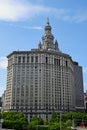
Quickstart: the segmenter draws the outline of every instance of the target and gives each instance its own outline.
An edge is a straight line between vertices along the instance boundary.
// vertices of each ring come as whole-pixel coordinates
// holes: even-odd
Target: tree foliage
[[[22,129],[31,130],[37,130],[35,129],[42,130],[60,130],[60,114],[56,114],[55,112],[52,112],[51,120],[49,121],[44,120],[35,116],[32,118],[30,122],[29,123],[25,117],[24,117],[23,113],[7,112],[3,112],[5,113],[0,113],[0,118],[4,117],[2,118],[4,118],[3,127],[5,128],[19,130],[24,130]],[[63,114],[62,112],[61,117],[61,124],[62,130],[68,129],[66,130],[71,130],[72,122],[72,120],[74,120],[75,126],[79,126],[81,124],[82,120],[86,126],[87,124],[87,113],[77,112],[73,112],[69,113],[65,113]],[[26,126],[28,127],[25,127]]]
[[[11,129],[22,130],[25,124],[26,126],[28,122],[27,121],[23,114],[23,113],[7,112],[6,112],[4,113],[3,114],[4,122],[3,123],[3,127],[6,128]]]
[[[53,111],[52,114],[51,121],[53,122],[57,121],[57,116],[56,112]]]

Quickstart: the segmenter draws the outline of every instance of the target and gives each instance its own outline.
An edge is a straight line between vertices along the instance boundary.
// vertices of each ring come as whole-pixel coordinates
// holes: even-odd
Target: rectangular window
[[[27,58],[27,64],[29,61],[29,55]]]
[[[58,59],[58,64],[60,67],[60,59]]]
[[[56,65],[56,59],[54,57],[54,65]]]
[[[60,66],[60,59],[58,59],[54,58],[54,64]]]
[[[46,57],[46,63],[48,63],[48,57]]]
[[[38,60],[38,56],[35,57],[35,61],[37,64]]]
[[[23,63],[25,63],[25,57],[23,57]]]
[[[68,66],[68,62],[66,60],[66,68]]]
[[[34,58],[35,57],[31,56],[31,62],[34,62]]]
[[[21,56],[19,56],[18,59],[18,63],[21,63]]]

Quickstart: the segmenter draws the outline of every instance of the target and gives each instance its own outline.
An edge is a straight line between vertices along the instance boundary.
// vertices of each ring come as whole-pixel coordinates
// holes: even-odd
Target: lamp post
[[[72,127],[74,128],[75,127],[74,122],[74,118],[72,121]]]
[[[0,130],[2,130],[2,124],[4,120],[2,119],[0,119]]]
[[[4,120],[2,117],[2,113],[1,112],[0,124],[0,130],[2,130],[2,124]]]
[[[60,114],[60,130],[62,130],[61,118],[61,111]]]

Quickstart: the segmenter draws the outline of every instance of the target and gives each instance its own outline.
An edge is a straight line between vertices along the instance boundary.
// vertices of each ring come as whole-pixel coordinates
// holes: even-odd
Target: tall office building
[[[83,80],[82,69],[81,65],[80,67],[77,62],[74,62],[74,72],[75,86],[75,94],[76,98],[75,96],[75,102],[76,110],[80,111],[84,109],[83,105],[84,107],[84,99],[83,86],[82,88],[83,84]]]
[[[44,119],[50,119],[52,112],[54,111],[58,113],[61,111],[63,112],[70,111],[75,111],[76,103],[75,89],[79,87],[77,86],[79,85],[75,86],[75,76],[74,63],[72,59],[68,54],[62,53],[58,47],[58,43],[56,39],[56,41],[54,41],[54,37],[51,32],[51,27],[48,19],[45,28],[45,32],[43,36],[42,37],[42,42],[39,43],[37,49],[33,49],[30,51],[15,51],[10,54],[7,56],[8,60],[7,77],[7,84],[6,88],[5,97],[4,111],[9,111],[9,110],[17,112],[23,112],[27,117],[29,121],[34,115],[35,115]],[[83,92],[83,86],[78,86],[81,87],[81,95]]]

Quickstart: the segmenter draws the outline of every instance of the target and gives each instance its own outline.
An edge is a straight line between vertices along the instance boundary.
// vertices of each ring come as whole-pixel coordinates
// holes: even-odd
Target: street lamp
[[[2,130],[2,124],[4,120],[2,117],[2,113],[1,112],[0,124],[0,130]]]
[[[60,113],[60,130],[62,130],[62,126],[61,119],[61,111]]]

